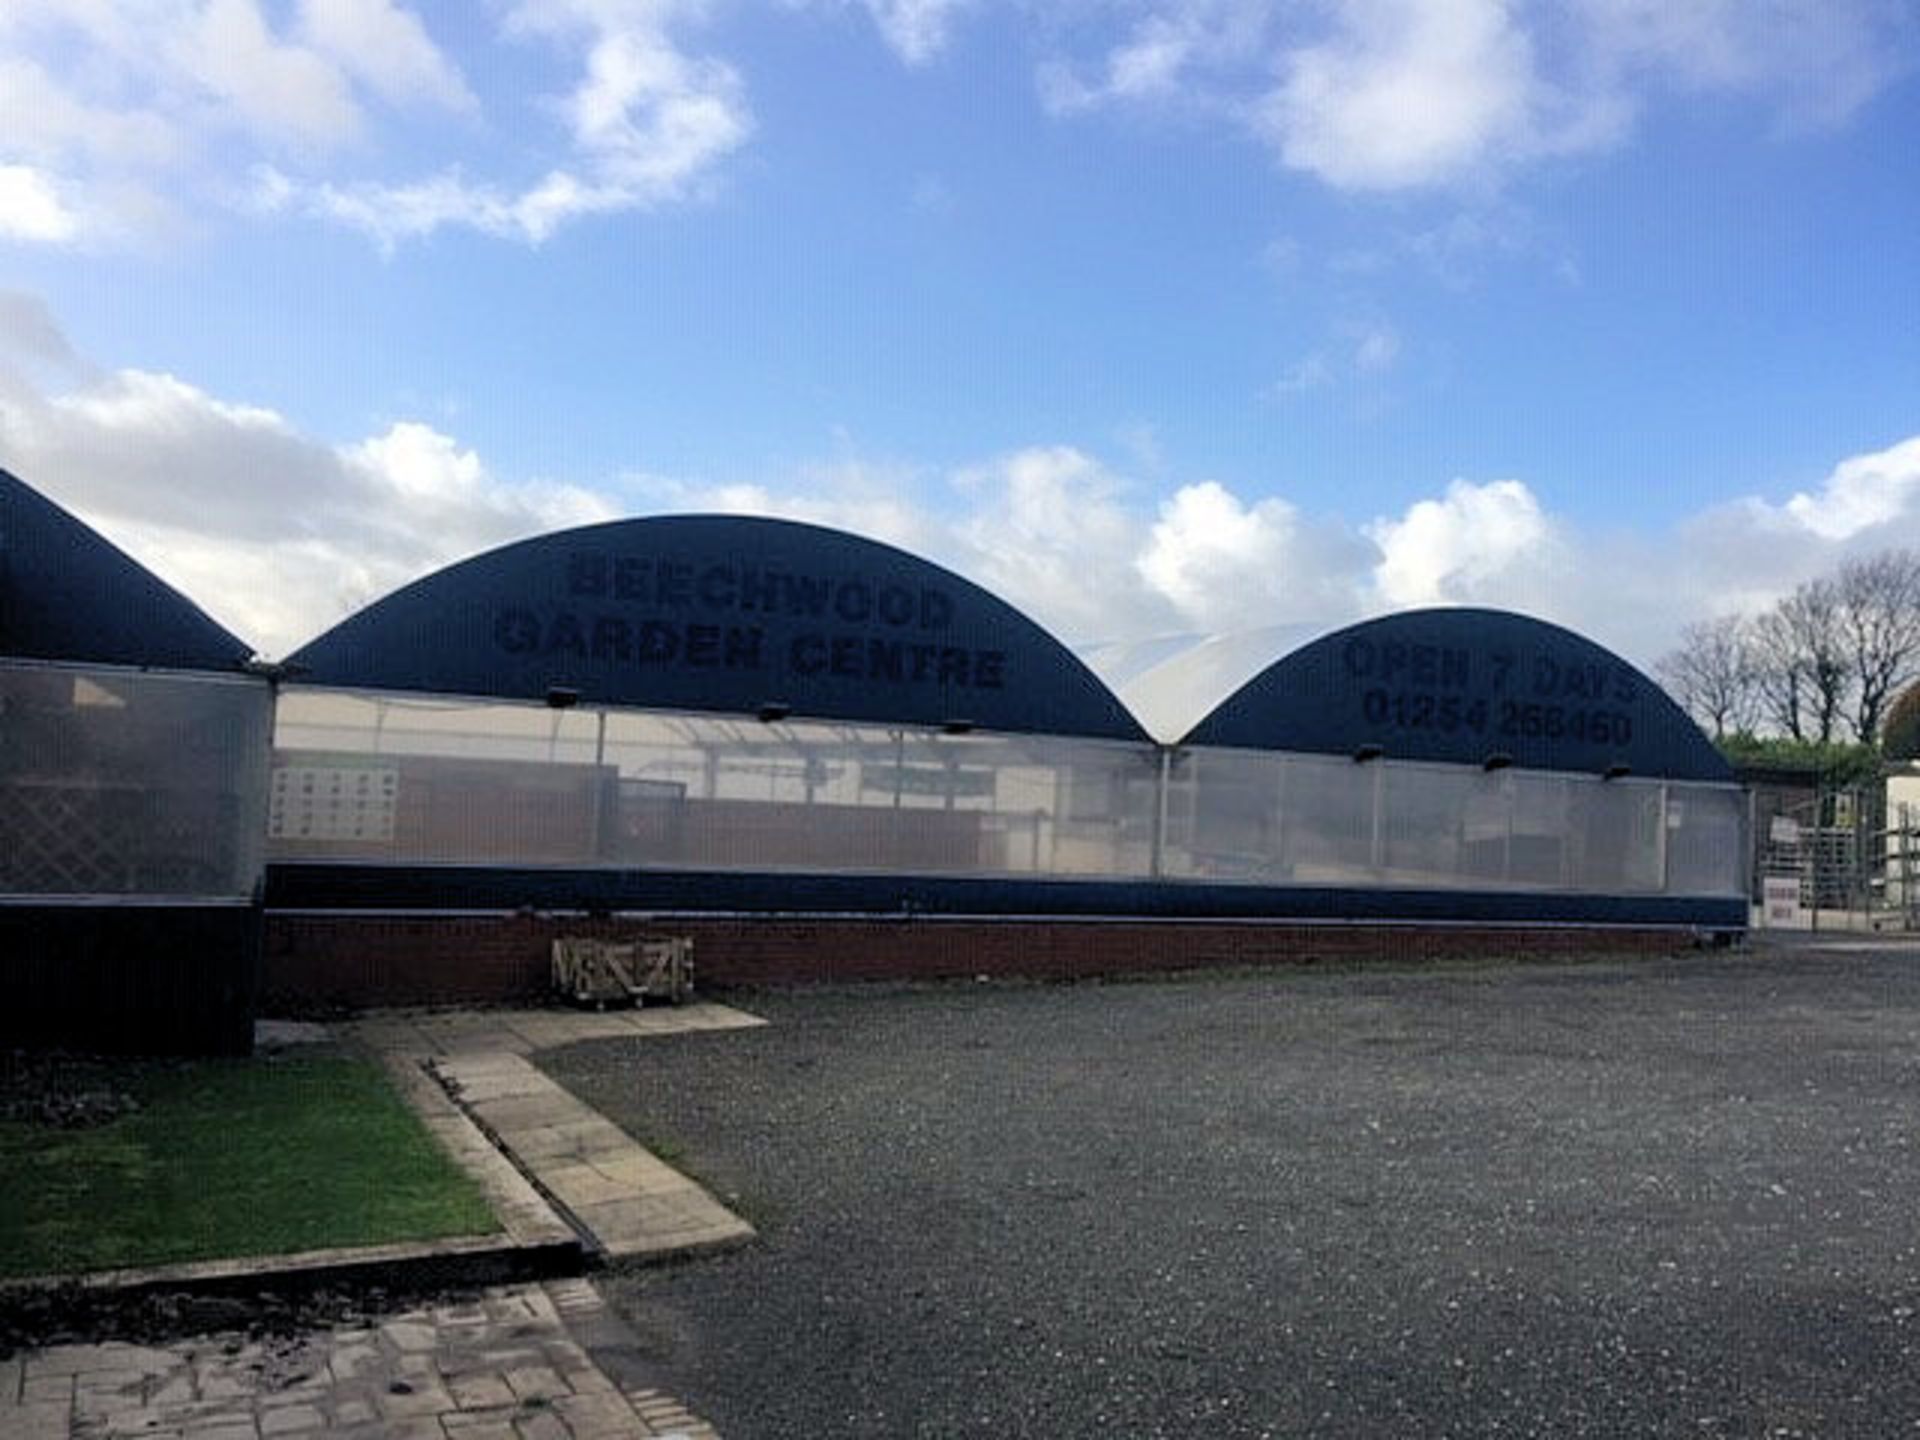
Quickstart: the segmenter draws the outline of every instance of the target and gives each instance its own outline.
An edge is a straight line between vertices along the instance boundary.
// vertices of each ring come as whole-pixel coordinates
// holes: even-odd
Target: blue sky
[[[799,0],[7,0],[0,21],[0,462],[104,530],[270,654],[283,653],[368,598],[464,554],[560,524],[665,510],[732,509],[799,515],[897,542],[989,585],[1074,642],[1342,621],[1404,604],[1506,604],[1579,627],[1647,664],[1690,618],[1757,607],[1849,554],[1920,542],[1920,7],[1907,0]]]

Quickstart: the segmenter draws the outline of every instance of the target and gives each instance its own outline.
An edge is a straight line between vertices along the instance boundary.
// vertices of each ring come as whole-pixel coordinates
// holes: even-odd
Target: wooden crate
[[[692,993],[694,976],[692,939],[682,937],[628,941],[613,941],[584,937],[561,937],[552,941],[552,970],[554,987],[573,1003],[603,1008],[610,1003],[639,1005],[650,999],[680,1004]]]

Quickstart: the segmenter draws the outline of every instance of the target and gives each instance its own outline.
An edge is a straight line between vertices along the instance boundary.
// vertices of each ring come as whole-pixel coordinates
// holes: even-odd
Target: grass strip
[[[0,1276],[59,1274],[490,1233],[498,1226],[476,1185],[443,1153],[375,1064],[352,1056],[318,1055],[268,1059],[125,1062],[98,1069],[139,1106],[101,1125],[70,1129],[18,1119],[0,1120]]]

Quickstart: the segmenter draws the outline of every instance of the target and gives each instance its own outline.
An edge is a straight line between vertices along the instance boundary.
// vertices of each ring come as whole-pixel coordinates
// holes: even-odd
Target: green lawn
[[[98,1066],[89,1079],[134,1096],[140,1108],[90,1128],[67,1129],[18,1119],[0,1120],[0,1276],[55,1274],[492,1232],[498,1227],[478,1189],[443,1153],[372,1062],[327,1054],[246,1061],[130,1062]]]

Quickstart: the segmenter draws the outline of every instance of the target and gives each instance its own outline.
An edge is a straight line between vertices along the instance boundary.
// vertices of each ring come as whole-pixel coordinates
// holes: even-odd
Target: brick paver
[[[259,1440],[320,1435],[366,1440],[648,1440],[717,1440],[714,1430],[668,1395],[617,1386],[571,1332],[605,1335],[620,1326],[587,1280],[488,1289],[478,1300],[429,1306],[364,1326],[338,1327],[285,1340],[257,1341],[238,1333],[209,1334],[156,1348],[114,1343],[49,1347],[0,1360],[0,1440],[114,1440],[127,1435],[176,1440]],[[513,1166],[527,1171],[608,1256],[659,1256],[751,1238],[752,1229],[521,1058],[535,1050],[580,1040],[752,1027],[766,1022],[724,1005],[702,1003],[670,1008],[598,1013],[552,1011],[387,1012],[353,1023],[349,1032],[382,1059],[428,1127],[482,1185],[514,1244],[541,1245],[568,1231]],[[513,1159],[511,1165],[466,1123],[461,1111],[478,1119]]]
[[[0,1435],[9,1440],[110,1440],[135,1436],[188,1440],[258,1440],[319,1435],[374,1440],[552,1437],[556,1440],[717,1440],[714,1430],[675,1401],[650,1389],[620,1390],[590,1356],[569,1327],[608,1323],[604,1304],[590,1282],[575,1280],[491,1289],[474,1301],[424,1307],[372,1324],[334,1327],[283,1340],[253,1340],[238,1332],[202,1335],[157,1348],[118,1343],[61,1346],[31,1351],[0,1363]]]

